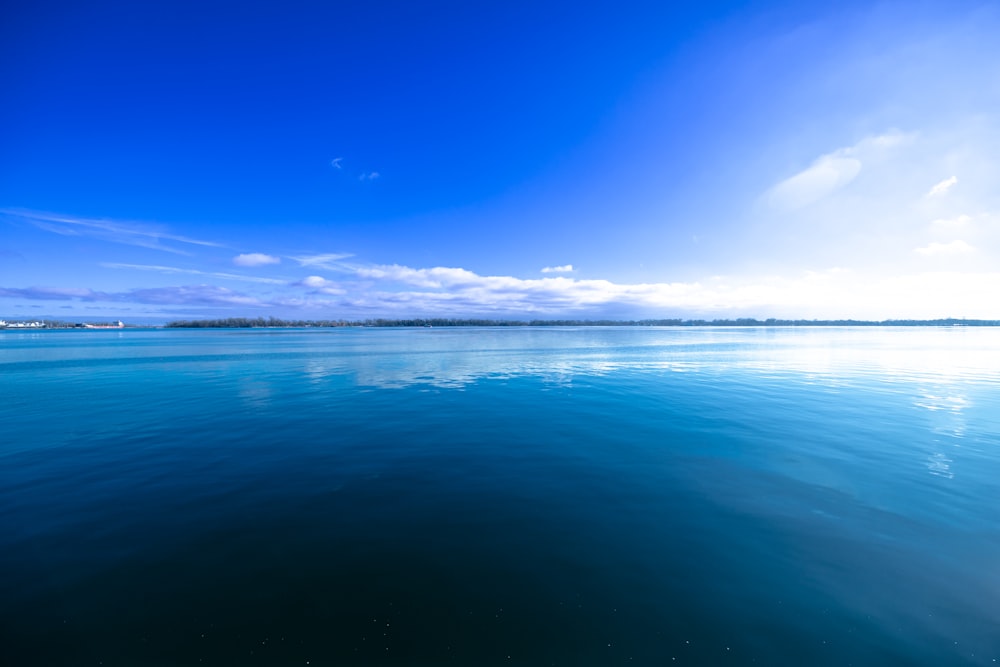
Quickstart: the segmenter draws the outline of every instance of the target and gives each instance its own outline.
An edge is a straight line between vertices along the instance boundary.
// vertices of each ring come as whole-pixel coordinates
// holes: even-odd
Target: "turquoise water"
[[[675,329],[637,328],[54,331],[0,334],[0,663],[12,665],[659,665],[996,664],[1000,659],[1000,329],[956,328]]]

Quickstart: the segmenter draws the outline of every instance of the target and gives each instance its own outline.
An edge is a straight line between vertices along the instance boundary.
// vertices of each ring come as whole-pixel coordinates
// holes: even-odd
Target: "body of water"
[[[989,328],[593,328],[49,331],[0,333],[0,661],[7,665],[888,665],[992,665],[1000,661],[1000,330]]]

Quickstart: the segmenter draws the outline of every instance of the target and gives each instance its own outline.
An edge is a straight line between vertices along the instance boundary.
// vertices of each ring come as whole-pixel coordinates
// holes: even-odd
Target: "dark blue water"
[[[539,329],[50,331],[0,334],[0,662],[6,665],[662,665],[995,664],[1000,658],[1000,329],[709,329]]]

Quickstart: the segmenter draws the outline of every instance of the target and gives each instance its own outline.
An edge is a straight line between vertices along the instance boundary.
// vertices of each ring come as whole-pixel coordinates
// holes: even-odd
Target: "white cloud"
[[[305,278],[296,284],[302,286],[307,287],[317,293],[332,295],[338,295],[345,294],[347,291],[340,287],[338,283],[326,279],[320,276],[313,275]]]
[[[941,196],[948,192],[958,181],[957,176],[953,176],[940,182],[935,185],[928,191],[927,195],[928,197]]]
[[[436,315],[440,316],[549,317],[730,317],[741,316],[768,317],[884,319],[888,318],[995,317],[987,295],[1000,290],[1000,273],[917,273],[892,277],[864,274],[841,268],[807,272],[794,276],[748,277],[716,277],[699,282],[621,284],[606,280],[580,280],[562,276],[527,280],[509,276],[482,276],[462,268],[444,267],[417,269],[397,264],[357,268],[355,274],[364,284],[343,283],[343,297],[337,304],[347,312],[380,316]]]
[[[953,255],[971,252],[975,249],[963,240],[956,240],[948,243],[932,242],[926,246],[915,248],[913,252],[926,256]]]
[[[568,265],[545,267],[541,269],[541,273],[571,273],[575,270],[572,264],[566,264]]]
[[[437,288],[473,283],[484,279],[473,272],[460,268],[438,267],[427,269],[416,269],[395,265],[380,265],[359,268],[354,271],[359,277],[380,280],[387,280],[405,283],[420,287]]]
[[[342,157],[338,157],[331,160],[331,166],[339,170],[343,168],[341,163],[343,159]]]
[[[684,303],[683,295],[693,290],[695,286],[679,283],[621,285],[605,280],[579,280],[563,277],[524,279],[508,276],[481,276],[469,270],[453,267],[438,267],[419,269],[398,265],[379,265],[357,268],[354,275],[367,281],[375,281],[376,288],[362,291],[363,296],[353,301],[353,305],[381,306],[393,311],[405,308],[430,312],[489,312],[554,313],[615,305],[627,307],[665,305],[669,302]],[[417,289],[393,291],[376,287],[378,283],[402,285]]]
[[[375,171],[371,171],[373,172],[362,173],[359,178],[359,180],[364,181],[369,180],[367,181],[377,180],[380,176],[379,172]]]
[[[932,225],[943,227],[961,227],[966,225],[973,219],[968,215],[963,214],[953,218],[941,219],[936,219],[932,221]]]
[[[327,286],[330,281],[327,280],[319,276],[309,276],[300,281],[300,284],[307,287],[318,288]]]
[[[760,288],[730,287],[725,284],[665,283],[620,284],[605,280],[580,280],[564,277],[524,279],[507,276],[481,276],[465,269],[449,267],[418,269],[397,265],[360,268],[356,272],[359,277],[418,288],[398,291],[370,290],[351,304],[390,310],[410,309],[431,312],[498,312],[546,314],[570,314],[620,308],[645,311],[669,309],[715,311],[764,304],[773,296],[773,290]]]
[[[281,263],[281,258],[261,253],[243,253],[233,258],[233,263],[239,266],[248,267],[254,267]]]
[[[839,269],[806,272],[791,276],[717,276],[698,282],[620,284],[607,280],[579,280],[563,276],[529,279],[506,276],[482,276],[462,268],[438,267],[423,269],[392,265],[356,269],[355,277],[337,283],[313,274],[287,287],[306,290],[299,294],[250,295],[211,285],[157,287],[110,293],[83,288],[37,287],[28,288],[0,287],[0,297],[48,302],[55,301],[105,302],[226,308],[229,313],[240,307],[310,311],[327,317],[332,311],[343,317],[480,316],[503,318],[637,318],[716,317],[847,318],[864,319],[962,317],[995,319],[995,294],[1000,292],[1000,272],[927,272],[882,276]]]

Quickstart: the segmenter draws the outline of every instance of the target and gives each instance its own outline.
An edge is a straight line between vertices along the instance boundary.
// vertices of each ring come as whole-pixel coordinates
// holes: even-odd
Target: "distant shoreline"
[[[245,329],[268,328],[448,328],[481,327],[542,328],[549,327],[671,327],[675,328],[698,327],[768,327],[783,328],[806,327],[1000,327],[1000,320],[946,318],[926,320],[804,320],[739,318],[706,320],[698,319],[592,320],[508,320],[441,318],[379,319],[353,320],[284,320],[276,318],[226,318],[224,319],[180,320],[161,324],[87,325],[48,320],[37,320],[35,326],[24,326],[25,320],[9,320],[0,325],[0,331],[29,332],[42,330],[117,331],[128,329]]]
[[[382,318],[359,321],[335,320],[282,320],[275,318],[225,318],[227,319],[184,320],[167,323],[164,328],[327,328],[350,327],[384,328],[505,327],[599,326],[666,327],[777,327],[834,326],[1000,326],[1000,320],[978,320],[950,318],[927,320],[789,320],[772,318],[765,320],[750,318],[703,320],[697,319],[592,320],[572,320],[564,319],[542,320],[509,320],[433,318],[389,319]]]

